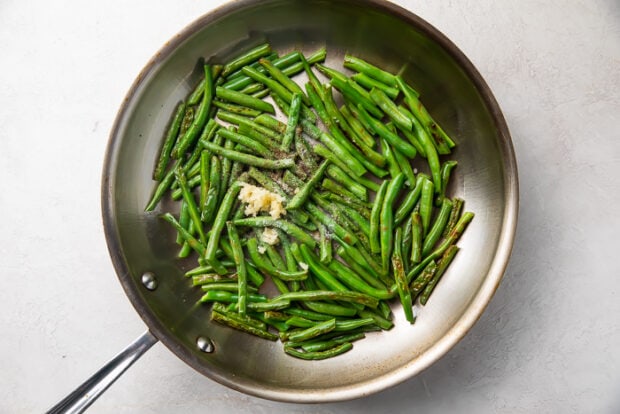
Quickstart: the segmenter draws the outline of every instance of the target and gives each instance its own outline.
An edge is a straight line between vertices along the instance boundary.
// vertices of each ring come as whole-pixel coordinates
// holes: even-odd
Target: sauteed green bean
[[[345,353],[368,332],[393,328],[391,306],[399,303],[408,322],[416,323],[415,309],[426,304],[460,248],[455,245],[475,214],[462,211],[464,200],[450,196],[449,180],[458,173],[456,161],[449,158],[456,143],[423,106],[420,95],[401,77],[358,57],[346,54],[342,70],[321,65],[327,55],[324,47],[308,57],[295,50],[281,57],[265,42],[226,62],[204,64],[204,76],[189,96],[174,106],[152,177],[157,183],[144,211],[156,213],[177,232],[176,241],[181,247],[179,258],[197,254],[198,267],[184,271],[202,306],[211,306],[211,320],[265,339],[283,342],[286,354],[305,360],[325,359]],[[176,211],[163,211],[160,202],[166,197],[178,202]],[[300,71],[308,77],[308,84],[294,79]]]

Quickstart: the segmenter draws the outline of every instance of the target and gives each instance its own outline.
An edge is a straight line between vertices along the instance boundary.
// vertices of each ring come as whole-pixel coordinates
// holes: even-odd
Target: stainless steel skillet
[[[133,84],[120,109],[110,137],[103,173],[102,188],[103,223],[111,257],[124,290],[149,330],[94,377],[50,412],[81,412],[157,339],[193,368],[216,381],[243,392],[269,399],[298,402],[317,402],[352,399],[377,392],[413,376],[436,361],[464,336],[481,314],[499,284],[509,257],[517,221],[518,185],[516,164],[508,129],[494,97],[479,73],[453,43],[422,19],[397,6],[381,0],[242,0],[230,3],[200,18],[167,43],[149,62]],[[460,242],[461,251],[426,306],[417,310],[418,321],[411,327],[396,306],[394,330],[375,334],[355,344],[354,350],[337,358],[313,362],[297,360],[284,354],[280,344],[262,340],[209,322],[208,308],[194,305],[199,296],[182,274],[187,263],[178,262],[171,229],[153,213],[143,213],[153,187],[151,173],[165,127],[177,101],[183,99],[199,80],[199,58],[221,62],[265,40],[281,53],[296,49],[309,53],[326,45],[329,66],[340,67],[345,52],[355,54],[393,72],[399,72],[419,90],[429,111],[459,143],[453,158],[459,162],[450,194],[466,199],[466,208],[477,215]],[[164,202],[162,209],[173,208]]]

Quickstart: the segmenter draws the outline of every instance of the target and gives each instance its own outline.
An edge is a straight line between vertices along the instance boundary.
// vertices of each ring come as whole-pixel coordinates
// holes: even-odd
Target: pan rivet
[[[147,289],[152,291],[156,289],[158,285],[158,282],[153,272],[145,272],[142,276],[141,281],[142,283]]]
[[[210,339],[201,336],[199,337],[198,337],[196,342],[198,349],[206,353],[212,353],[215,349],[213,344]]]

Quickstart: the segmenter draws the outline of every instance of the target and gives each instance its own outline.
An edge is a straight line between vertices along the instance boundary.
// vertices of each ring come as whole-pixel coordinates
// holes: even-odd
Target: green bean
[[[351,198],[358,198],[363,201],[368,201],[368,192],[366,188],[361,184],[356,181],[352,178],[344,171],[339,167],[331,164],[327,170],[327,174],[343,185],[347,189],[355,196]]]
[[[224,148],[209,142],[201,141],[202,145],[207,149],[214,153],[231,160],[239,162],[243,164],[269,169],[281,169],[293,167],[295,163],[294,158],[285,158],[274,160],[263,158]]]
[[[355,333],[342,335],[342,334],[331,339],[325,340],[321,340],[319,337],[312,341],[307,341],[300,343],[300,347],[306,352],[315,352],[324,351],[333,348],[338,345],[345,343],[349,343],[357,340],[365,338],[365,334],[362,332]],[[289,341],[287,345],[291,346]],[[333,331],[336,332],[336,329]]]
[[[370,224],[368,220],[354,209],[347,205],[337,205],[351,221],[355,223],[355,224],[363,233],[367,238],[370,234]]]
[[[422,259],[423,233],[422,221],[420,215],[417,211],[414,211],[411,216],[412,224],[412,239],[411,254],[410,258],[413,265],[419,263]]]
[[[376,133],[387,141],[403,154],[410,158],[414,158],[417,152],[415,148],[411,144],[404,140],[396,134],[392,132],[383,124],[371,116],[362,105],[358,105],[359,113]]]
[[[265,59],[271,61],[273,61],[279,58],[278,52],[273,52],[266,55],[260,58],[247,65],[255,69],[262,67],[260,63],[260,59]],[[226,76],[226,81],[228,82],[244,76],[240,68]]]
[[[364,202],[367,198],[367,193],[362,192],[361,195],[357,187],[353,187],[355,193],[349,189],[346,188],[328,178],[324,178],[320,187],[332,193],[351,198],[357,198]]]
[[[337,152],[333,152],[331,148],[329,149],[324,145],[320,143],[317,143],[312,146],[312,151],[317,155],[329,161],[333,164],[338,166],[350,175],[358,178],[365,173],[360,170],[356,171],[351,168],[359,169],[358,164],[356,160],[341,149]]]
[[[422,187],[421,193],[420,204],[420,214],[422,221],[423,234],[426,236],[430,229],[430,223],[432,214],[433,204],[433,183],[428,180],[424,180]]]
[[[291,272],[276,268],[261,255],[258,250],[258,240],[254,237],[247,240],[246,247],[253,263],[262,271],[268,274],[287,281],[299,280],[303,280],[307,278],[307,270]]]
[[[362,327],[374,324],[374,319],[369,317],[367,318],[356,319],[346,320],[336,320],[336,325],[333,331],[336,332],[343,332],[352,331]]]
[[[352,262],[357,264],[363,267],[367,271],[371,273],[374,278],[380,278],[380,273],[375,270],[375,266],[371,265],[368,259],[372,259],[368,256],[364,255],[362,252],[363,249],[359,249],[348,244],[336,236],[333,236],[335,240],[339,243],[341,247],[337,250],[338,254],[342,256],[342,252],[346,258],[352,259]]]
[[[217,273],[222,273],[223,269],[215,257],[215,252],[217,248],[221,234],[232,208],[232,206],[241,188],[242,184],[237,180],[226,192],[221,203],[213,223],[208,242],[204,256],[206,261],[213,266]]]
[[[389,299],[393,297],[393,294],[386,290],[384,285],[371,275],[364,269],[363,272],[366,278],[362,278],[359,274],[361,272],[355,272],[355,269],[350,269],[339,261],[333,259],[328,266],[334,276],[345,285],[355,291],[369,295],[378,299]],[[367,277],[369,281],[366,280]]]
[[[341,238],[349,243],[354,244],[358,242],[357,237],[337,223],[334,219],[320,210],[317,206],[312,203],[306,203],[305,208],[311,215],[315,217],[322,223],[332,232],[337,235]]]
[[[396,87],[396,81],[395,76],[361,59],[348,54],[346,54],[344,58],[344,67],[351,69],[358,72],[364,73],[370,77],[379,81],[389,86]]]
[[[439,212],[437,215],[433,224],[425,238],[422,251],[422,256],[427,256],[431,251],[434,246],[441,236],[445,228],[449,218],[452,208],[452,202],[448,198],[444,198]]]
[[[202,203],[201,220],[206,223],[210,223],[214,217],[214,216],[217,211],[217,204],[222,187],[221,178],[222,167],[220,159],[216,156],[212,155],[210,160],[209,175],[209,186],[204,204]]]
[[[265,112],[275,114],[275,109],[271,104],[262,100],[240,92],[218,86],[215,88],[215,95],[219,98],[223,100],[256,110],[261,112]]]
[[[385,139],[381,139],[381,143],[383,154],[387,161],[389,173],[392,179],[402,173],[400,166],[396,158],[394,149],[390,145]]]
[[[318,165],[310,145],[303,135],[303,128],[298,127],[296,129],[294,138],[295,150],[301,161],[304,166],[310,170],[316,170],[318,167]]]
[[[457,165],[457,161],[450,160],[452,161],[447,161],[442,165],[441,172],[441,176],[442,180],[441,185],[441,189],[438,200],[442,200],[445,196],[446,191],[449,181],[452,169],[454,169]]]
[[[358,315],[364,318],[372,318],[375,325],[384,330],[390,330],[394,326],[393,322],[389,319],[391,316],[384,317],[380,315],[375,311],[371,311],[366,309],[358,312]],[[385,303],[387,302],[382,301],[381,300],[380,305],[385,305],[389,311],[390,307]]]
[[[395,227],[401,224],[413,209],[419,200],[424,182],[429,180],[425,174],[418,174],[416,181],[415,187],[409,191],[397,209],[395,213]]]
[[[241,174],[243,174],[245,167],[244,165],[240,163],[235,161],[232,165],[227,185],[227,189],[228,188],[236,181],[240,178]]]
[[[360,141],[355,143],[360,147],[360,149],[364,150],[364,145],[368,148],[372,149],[375,144],[375,140],[369,132],[369,130],[357,119],[346,105],[340,106],[340,111],[347,121]],[[385,163],[385,160],[381,161],[378,157],[375,156],[379,162],[377,165],[382,167]],[[372,160],[371,156],[364,152],[367,157]],[[382,154],[377,154],[380,156]]]
[[[245,146],[250,149],[254,152],[263,157],[268,157],[273,153],[267,147],[251,138],[237,132],[221,128],[217,133],[219,135],[224,138],[234,142]]]
[[[248,303],[248,309],[255,312],[275,311],[285,309],[290,306],[290,301],[271,301],[269,302],[252,302]]]
[[[281,322],[285,322],[289,317],[286,313],[283,313],[287,310],[285,308],[282,312],[278,311],[265,311],[264,314],[265,318]]]
[[[175,113],[167,130],[166,137],[160,150],[160,154],[155,168],[153,172],[153,180],[160,181],[164,178],[166,169],[169,163],[170,157],[177,138],[186,109],[186,105],[184,102],[180,102],[176,108]]]
[[[373,203],[360,200],[357,198],[353,198],[340,195],[330,192],[321,195],[325,198],[331,201],[341,204],[347,205],[357,210],[361,214],[368,219],[370,219],[371,210]]]
[[[384,83],[369,76],[365,73],[360,72],[353,75],[351,79],[355,81],[370,91],[373,87],[379,89],[392,99],[396,99],[399,94],[399,89],[396,87],[390,86]]]
[[[189,215],[194,224],[195,228],[198,233],[200,240],[203,244],[206,244],[206,238],[200,217],[200,214],[196,205],[195,200],[193,195],[190,191],[187,185],[187,181],[185,175],[180,168],[176,170],[175,174],[181,188],[184,200],[187,205]]]
[[[410,160],[408,159],[402,154],[397,150],[393,150],[394,157],[399,167],[401,172],[405,175],[407,179],[407,183],[409,187],[414,187],[416,182],[416,178],[412,168]]]
[[[273,131],[274,131],[280,134],[284,134],[286,130],[287,124],[281,122],[272,116],[268,114],[263,113],[255,117],[254,120],[256,123],[266,127]]]
[[[267,60],[258,60],[271,76],[271,77],[282,85],[287,89],[294,95],[299,94],[303,102],[307,105],[309,105],[309,101],[298,84],[291,80],[289,77]]]
[[[316,278],[325,284],[327,288],[337,292],[347,291],[348,289],[333,276],[329,270],[314,254],[307,246],[302,244],[298,247],[305,263],[307,263],[310,269]]]
[[[216,279],[216,281],[220,281],[230,276],[228,274],[227,276],[211,273],[214,271],[213,266],[207,265],[205,266],[199,266],[186,272],[185,275],[187,277],[191,277],[195,276],[208,274]],[[234,267],[235,265],[233,261],[222,260],[221,264],[226,267]],[[163,215],[162,218],[166,218]]]
[[[319,259],[320,263],[327,265],[332,261],[332,248],[331,237],[327,234],[327,230],[325,226],[317,220],[318,223],[317,226],[319,230],[320,238],[319,247],[320,251],[320,255]]]
[[[408,281],[410,281],[416,276],[433,260],[437,259],[452,245],[456,243],[468,225],[474,219],[474,213],[470,212],[465,212],[460,218],[448,236],[438,247],[407,274]]]
[[[238,294],[238,311],[241,316],[245,316],[248,290],[246,265],[238,233],[234,225],[230,221],[226,223],[231,246],[233,250],[235,265],[236,265],[238,282],[237,290]]]
[[[283,313],[304,318],[316,321],[324,321],[332,319],[334,317],[331,315],[329,315],[304,309],[294,308],[288,308],[283,310]]]
[[[279,300],[302,301],[306,303],[310,301],[333,300],[360,304],[372,308],[376,308],[378,305],[378,300],[368,295],[362,293],[350,291],[330,291],[315,290],[309,291],[290,292],[285,294],[281,294],[271,300]],[[355,311],[350,316],[354,315]]]
[[[201,212],[204,208],[206,203],[209,186],[209,170],[211,154],[207,150],[202,150],[200,158],[200,172],[199,176],[200,180],[200,188],[199,203]]]
[[[307,352],[302,352],[295,349],[291,347],[285,346],[284,351],[288,354],[297,358],[308,360],[320,360],[329,358],[337,356],[342,354],[352,349],[353,345],[349,342],[345,342],[334,347],[323,351]]]
[[[153,211],[161,199],[168,190],[172,184],[175,178],[174,173],[177,167],[176,163],[166,174],[154,191],[150,201],[145,208],[145,212]]]
[[[412,122],[409,118],[401,113],[396,105],[382,90],[376,88],[372,88],[369,94],[371,98],[392,121],[397,125],[403,128],[404,130],[411,131],[413,127]]]
[[[281,138],[278,133],[255,122],[248,118],[240,115],[228,112],[222,111],[218,111],[217,117],[223,121],[240,126],[245,124],[249,129],[255,130],[261,134],[265,135],[271,139],[280,142]]]
[[[227,157],[222,157],[221,164],[221,169],[222,173],[221,178],[221,189],[218,200],[220,202],[225,194],[231,173],[232,166],[233,160]],[[226,139],[224,143],[223,149],[227,151],[235,151],[235,142],[231,140]],[[230,132],[235,128],[231,125],[229,128]]]
[[[187,204],[182,200],[181,203],[178,222],[183,228],[188,229],[191,219],[189,216],[189,212]],[[184,240],[180,233],[177,232],[176,243],[180,245],[184,245]]]
[[[250,117],[254,117],[260,115],[262,111],[254,109],[244,106],[226,102],[215,100],[212,101],[213,106],[226,111],[240,115]],[[242,90],[241,94],[247,95],[247,92],[243,91]]]
[[[422,291],[429,282],[431,281],[435,274],[437,269],[437,263],[432,259],[416,279],[412,282],[409,287],[411,293],[411,297],[415,299]]]
[[[267,93],[266,97],[269,93],[269,90],[262,84],[258,82],[253,82],[252,78],[247,78],[244,74],[242,78],[248,79],[249,83],[241,89],[229,88],[230,89],[237,90],[242,93],[246,94],[259,99],[263,98],[262,94],[266,92]],[[235,111],[230,111],[233,112]]]
[[[330,332],[335,328],[336,324],[336,320],[332,318],[332,319],[314,324],[308,328],[295,332],[287,333],[287,335],[280,335],[280,338],[284,341],[288,341],[299,342],[308,340],[316,337],[323,334]]]
[[[199,283],[203,292],[206,292],[211,290],[220,291],[224,291],[233,293],[237,293],[239,289],[237,283],[233,283],[227,281],[223,282]],[[247,292],[253,293],[257,293],[258,289],[254,287],[250,286],[246,286]]]
[[[306,183],[299,190],[294,196],[287,204],[287,209],[297,209],[301,207],[306,201],[316,186],[318,182],[322,177],[329,166],[329,161],[325,160]]]
[[[370,98],[365,96],[366,91],[362,89],[362,91],[355,88],[356,84],[348,78],[346,82],[338,78],[332,78],[331,82],[332,86],[339,90],[346,99],[358,107],[361,106],[364,108],[374,116],[381,118],[383,115],[382,111],[378,108]]]
[[[308,328],[313,326],[318,322],[310,320],[309,320],[299,316],[292,316],[287,319],[285,323],[290,327]],[[332,318],[328,320],[332,320],[334,318]]]
[[[238,330],[255,335],[261,337],[265,339],[276,341],[278,338],[278,336],[269,332],[264,329],[260,329],[247,324],[241,322],[232,318],[230,314],[225,314],[218,312],[211,312],[211,320],[221,323]]]
[[[430,136],[432,137],[433,143],[436,148],[438,153],[442,154],[446,154],[450,153],[450,148],[454,147],[455,143],[445,132],[432,118],[418,98],[419,95],[408,85],[404,84],[405,89],[409,92],[410,96],[406,101],[408,105],[411,103],[411,110],[416,118],[420,121],[428,131]]]
[[[459,198],[455,198],[451,201],[453,201],[453,205],[448,222],[441,237],[447,237],[452,230],[456,224],[461,214],[462,207],[464,203],[463,199]]]
[[[350,111],[354,118],[358,120],[358,121],[368,133],[372,136],[376,135],[376,133],[371,127],[362,116],[357,108],[357,104],[345,100],[345,105],[349,111]],[[373,145],[374,147],[375,141],[373,137]]]
[[[397,227],[395,235],[394,251],[392,255],[392,262],[397,289],[406,319],[411,323],[415,323],[415,318],[413,314],[412,303],[412,297],[410,293],[403,265],[401,249],[402,241],[402,229]]]
[[[357,135],[338,108],[333,98],[331,87],[328,86],[324,88],[323,101],[326,113],[323,115],[328,118],[324,122],[329,121],[326,124],[334,137],[360,162],[370,171],[374,174],[381,177],[387,173],[381,167],[386,163],[382,155],[377,153],[360,138]],[[340,131],[342,130],[357,146],[357,147],[350,143],[348,138]]]
[[[370,221],[370,231],[369,238],[371,250],[372,254],[377,254],[381,252],[381,246],[379,242],[380,226],[380,218],[381,210],[383,205],[383,201],[389,182],[390,181],[383,181],[376,194],[371,212]]]
[[[224,83],[222,86],[228,89],[239,90],[251,84],[253,79],[243,74],[243,70],[240,70],[240,76],[239,76]],[[280,69],[283,69],[299,61],[300,57],[300,53],[298,51],[294,51],[287,54],[272,61],[273,65],[274,65]],[[268,72],[261,65],[257,61],[257,66],[253,68],[264,74]]]
[[[259,82],[262,83],[273,92],[273,94],[277,95],[285,101],[290,105],[292,101],[292,93],[287,89],[280,83],[273,79],[269,78],[265,76],[259,72],[249,67],[244,67],[243,70],[246,75]],[[301,111],[307,118],[312,119],[316,117],[313,112],[309,110],[306,106],[302,105]]]
[[[260,58],[269,54],[272,52],[270,45],[268,43],[264,43],[253,48],[247,52],[236,58],[225,65],[222,72],[221,76],[226,77],[235,71],[251,63],[256,61]]]
[[[426,304],[436,285],[439,281],[445,271],[452,261],[459,249],[456,245],[451,245],[444,253],[437,266],[435,274],[425,287],[420,297],[420,304],[424,305]]]
[[[315,113],[310,110],[309,108],[302,104],[300,107],[299,122],[306,121],[313,125],[315,124],[317,119]],[[280,96],[281,95],[273,94],[271,96],[274,102],[287,117],[290,117],[291,112],[291,108],[290,103]],[[290,101],[292,104],[292,94]]]
[[[244,124],[238,126],[238,133],[250,138],[256,142],[261,144],[270,150],[272,156],[274,154],[279,155],[279,148],[280,144],[269,137],[259,132]]]
[[[246,267],[248,279],[256,286],[259,287],[264,283],[264,277],[252,266],[248,266]]]
[[[377,289],[381,290],[386,288],[386,283],[383,282],[383,280],[378,278],[376,273],[372,272],[367,269],[367,266],[363,266],[348,254],[346,250],[341,246],[337,250],[338,255],[343,259],[344,263],[350,267],[354,272],[368,284]],[[385,280],[390,284],[391,284],[391,280]]]
[[[182,227],[170,213],[166,213],[161,216],[161,218],[173,225],[174,228],[181,234],[183,238],[190,246],[193,249],[201,256],[205,253],[205,246],[199,241],[192,236],[187,230]]]
[[[285,269],[286,265],[279,252],[274,246],[263,242],[263,246],[265,247],[265,251],[274,266],[279,269]]]
[[[400,112],[409,117],[412,122],[413,130],[405,130],[401,127],[397,125],[396,126],[398,129],[407,139],[414,147],[420,155],[421,157],[426,158],[426,152],[422,143],[422,140],[417,137],[421,134],[426,134],[426,130],[419,123],[415,118],[404,106],[400,105],[398,108]]]
[[[309,300],[304,302],[304,306],[313,311],[321,313],[328,315],[346,317],[354,316],[357,311],[355,308],[347,307],[340,305],[335,304]]]
[[[426,155],[427,160],[430,168],[435,190],[438,194],[441,189],[441,177],[440,166],[436,148],[426,133],[421,133],[419,136]],[[398,77],[396,79],[400,90],[402,91],[406,102],[410,106],[410,110],[413,105],[415,107],[419,102],[407,87],[402,78]]]
[[[284,151],[288,151],[292,142],[293,142],[294,134],[298,124],[301,106],[302,104],[302,98],[306,96],[299,93],[294,93],[292,99],[289,112],[289,116],[285,131],[280,148],[280,149]]]
[[[199,301],[203,303],[212,302],[237,303],[240,295],[226,291],[209,290],[203,295]],[[264,295],[255,293],[248,293],[247,298],[248,302],[267,302],[268,298]]]
[[[320,64],[315,64],[316,68],[322,73],[331,79],[336,78],[338,78],[345,82],[347,81],[348,77],[343,73],[334,69]]]
[[[312,196],[312,200],[320,207],[328,213],[332,217],[334,221],[340,225],[348,232],[355,234],[356,238],[356,243],[361,241],[358,232],[360,230],[359,226],[348,217],[340,206],[335,204],[330,203],[322,197],[315,193]],[[335,229],[334,233],[339,234]]]
[[[300,228],[294,224],[285,220],[275,219],[268,217],[250,217],[236,220],[233,222],[237,226],[264,227],[272,227],[280,229],[303,243],[308,245],[313,248],[316,247],[317,243],[314,239]]]
[[[211,106],[211,102],[213,98],[212,74],[210,65],[204,65],[205,85],[202,100],[198,110],[198,114],[194,118],[192,124],[178,140],[176,145],[172,152],[172,156],[175,158],[181,158],[188,148],[195,142],[204,126]]]
[[[200,286],[208,284],[211,285],[220,285],[227,284],[232,286],[237,290],[237,282],[236,275],[224,276],[219,275],[215,273],[209,273],[205,274],[199,274],[192,277],[192,286]]]
[[[404,174],[400,174],[392,180],[391,180],[387,188],[380,214],[380,238],[382,266],[385,271],[389,268],[389,262],[393,247],[393,204],[404,182],[405,178]]]
[[[363,162],[360,160],[365,160],[364,156],[360,154],[343,135],[340,140],[338,140],[326,133],[321,133],[319,140],[324,144],[339,157],[347,157],[349,160],[344,159],[343,161],[349,169],[349,170],[353,172],[356,177],[361,176],[370,168],[380,172],[376,173],[373,171],[377,176],[383,174],[380,170],[371,163],[367,162]],[[342,144],[346,142],[346,146]],[[370,165],[374,166],[369,168]]]

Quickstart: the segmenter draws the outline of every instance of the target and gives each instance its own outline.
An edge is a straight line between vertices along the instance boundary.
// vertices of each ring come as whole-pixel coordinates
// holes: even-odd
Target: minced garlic
[[[270,245],[276,245],[279,241],[279,239],[278,234],[276,230],[272,228],[265,228],[263,232],[262,233],[261,240],[266,243]]]
[[[273,193],[263,188],[248,184],[245,184],[240,191],[238,198],[247,205],[244,212],[247,215],[255,216],[262,211],[268,212],[273,219],[278,219],[281,215],[285,215],[286,211],[283,206],[284,198],[278,194]]]

